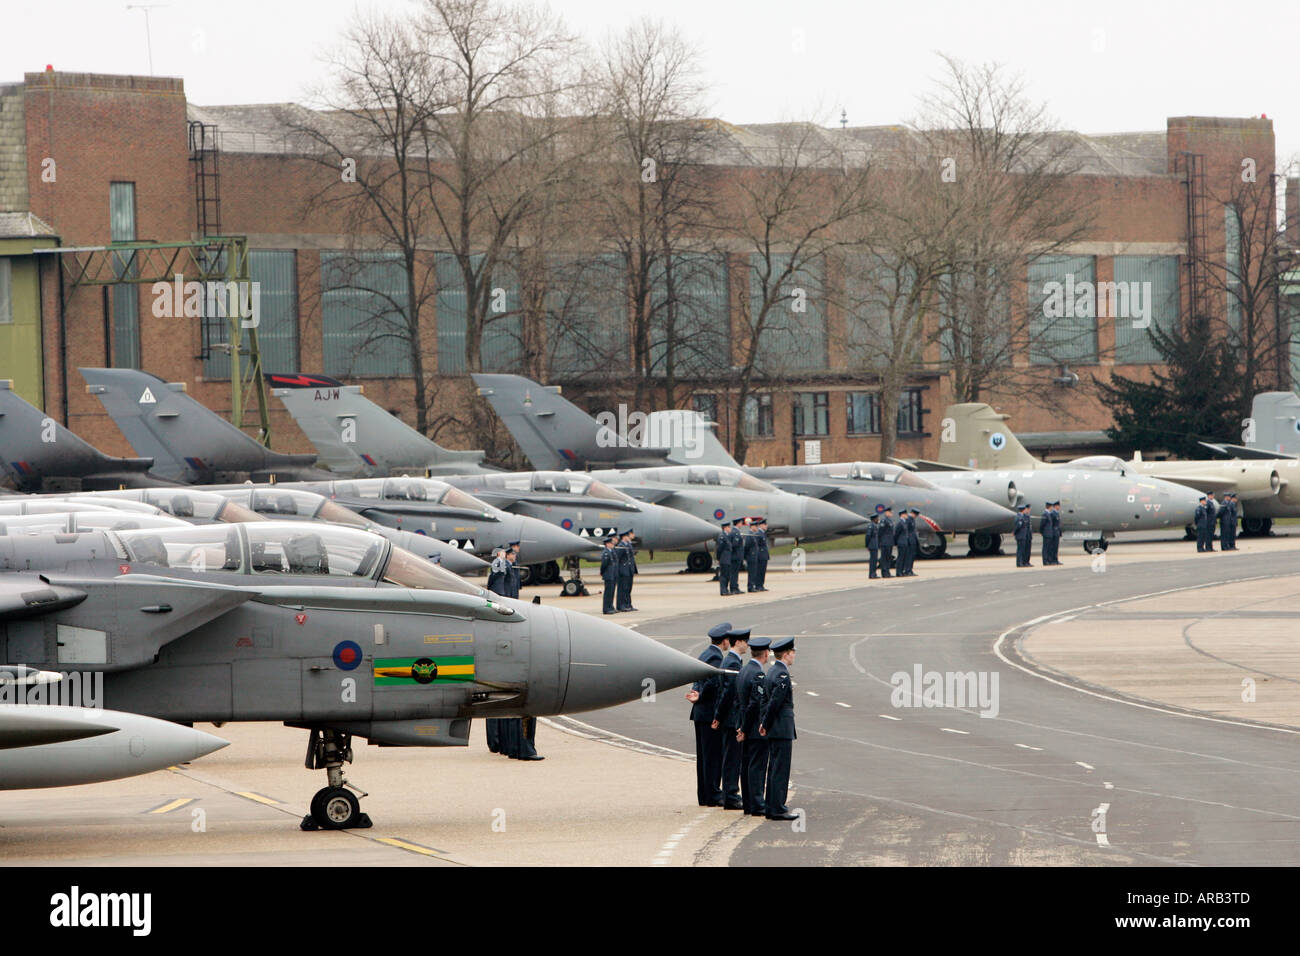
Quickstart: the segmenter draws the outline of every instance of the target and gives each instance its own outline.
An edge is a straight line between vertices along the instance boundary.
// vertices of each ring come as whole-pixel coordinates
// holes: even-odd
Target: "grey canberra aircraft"
[[[350,386],[327,376],[267,374],[266,381],[316,449],[319,461],[338,477],[387,477],[405,473],[421,475],[466,474],[497,471],[483,465],[484,451],[453,451],[442,447],[365,397],[361,386]]]
[[[149,472],[154,460],[147,458],[118,458],[106,455],[17,395],[10,380],[0,380],[0,483],[22,492],[129,487],[162,484],[165,480]]]
[[[353,736],[390,746],[464,746],[474,717],[543,716],[586,711],[640,699],[648,687],[664,690],[717,673],[716,669],[624,627],[583,614],[498,597],[366,531],[334,526],[269,521],[70,535],[0,536],[0,624],[6,631],[3,660],[39,670],[74,667],[79,674],[103,672],[103,704],[116,710],[179,723],[272,720],[308,730],[307,768],[325,770],[328,784],[313,799],[303,829],[339,829],[370,824],[344,779],[343,765],[351,761]]]
[[[761,516],[767,518],[770,536],[800,539],[813,539],[855,533],[864,529],[867,519],[828,501],[789,493],[738,469],[712,466],[668,466],[664,467],[591,472],[593,477],[634,498],[678,509],[717,526],[723,521],[734,521]],[[689,553],[687,565],[690,570],[701,572],[708,570],[713,559],[705,548]]]
[[[234,481],[249,477],[256,481],[277,478],[318,478],[329,474],[315,467],[316,455],[275,453],[186,394],[184,383],[170,383],[142,371],[120,368],[80,368],[90,393],[95,395],[136,452],[153,458],[153,473],[172,481],[188,484],[207,484]]]

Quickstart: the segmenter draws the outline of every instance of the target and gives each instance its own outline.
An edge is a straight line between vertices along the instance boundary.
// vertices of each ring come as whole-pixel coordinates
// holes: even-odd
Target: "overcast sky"
[[[939,74],[939,50],[971,62],[999,61],[1024,75],[1031,98],[1045,103],[1060,127],[1091,133],[1164,130],[1166,116],[1198,115],[1274,117],[1280,164],[1300,155],[1300,98],[1296,94],[1300,4],[1287,0],[1268,9],[1201,0],[1088,0],[1084,2],[993,0],[746,0],[658,0],[642,4],[603,0],[556,0],[551,5],[576,31],[595,41],[646,13],[678,25],[698,47],[712,91],[711,113],[736,124],[813,117],[833,123],[845,109],[851,126],[902,122],[916,114],[918,98]],[[325,79],[321,59],[359,5],[401,9],[411,0],[170,0],[149,10],[154,73],[183,77],[189,100],[204,105],[304,100],[307,89]],[[43,0],[7,3],[0,38],[0,83],[52,64],[57,70],[147,74],[150,69],[144,12],[117,0]]]

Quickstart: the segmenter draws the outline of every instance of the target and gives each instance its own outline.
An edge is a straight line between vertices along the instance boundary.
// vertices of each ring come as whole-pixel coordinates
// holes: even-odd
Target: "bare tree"
[[[719,204],[718,228],[749,260],[749,268],[742,271],[740,286],[741,339],[734,353],[737,362],[730,371],[736,421],[743,424],[746,405],[757,381],[781,383],[795,368],[825,367],[826,355],[817,355],[810,338],[820,332],[824,350],[827,256],[851,242],[850,222],[870,208],[870,166],[862,155],[851,156],[822,127],[807,122],[772,127],[775,146],[759,159],[761,166],[738,171],[729,196]],[[742,424],[734,433],[733,456],[743,464],[749,439]]]

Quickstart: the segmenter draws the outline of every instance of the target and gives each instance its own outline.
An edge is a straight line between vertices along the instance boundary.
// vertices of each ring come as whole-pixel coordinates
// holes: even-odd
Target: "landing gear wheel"
[[[968,546],[971,552],[978,556],[988,556],[1000,553],[1001,547],[1001,535],[983,531],[977,531],[968,535]]]
[[[1241,527],[1243,536],[1265,536],[1269,534],[1273,523],[1271,518],[1243,517]]]
[[[935,559],[945,556],[947,547],[947,537],[943,534],[937,533],[919,539],[918,555],[923,559]]]
[[[1083,545],[1085,552],[1089,554],[1097,554],[1108,550],[1109,543],[1106,538],[1102,537],[1097,539],[1085,539]]]
[[[310,728],[309,740],[305,765],[308,770],[325,769],[329,785],[315,793],[310,804],[310,813],[301,820],[300,829],[305,831],[368,828],[372,826],[370,818],[360,810],[359,799],[347,786],[342,769],[343,763],[352,761],[351,735],[329,729]]]
[[[552,584],[561,580],[561,570],[557,561],[548,561],[541,565],[537,566],[538,579],[538,583],[543,584]]]
[[[360,822],[365,815],[361,813],[359,801],[351,791],[341,787],[328,787],[317,792],[312,801],[312,818],[320,829],[335,830],[362,827],[369,825],[368,817],[365,824]]]
[[[707,573],[712,569],[713,563],[711,554],[707,551],[693,551],[688,554],[687,561],[687,570],[691,573]]]
[[[1195,540],[1197,536],[1194,526],[1189,524],[1185,526],[1185,530],[1184,541]]]
[[[581,581],[576,579],[571,579],[564,582],[562,589],[562,595],[570,597],[579,596],[584,590]]]

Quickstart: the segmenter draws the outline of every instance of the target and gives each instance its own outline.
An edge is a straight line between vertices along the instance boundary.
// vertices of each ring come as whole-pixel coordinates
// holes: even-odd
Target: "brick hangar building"
[[[369,397],[414,423],[410,381],[401,377],[402,355],[363,346],[355,294],[334,284],[330,264],[350,247],[339,214],[304,202],[324,172],[318,164],[286,149],[282,108],[262,106],[201,107],[187,102],[181,79],[45,72],[0,87],[0,378],[13,379],[18,392],[109,454],[129,455],[130,448],[75,372],[78,366],[133,366],[187,385],[195,398],[224,415],[232,406],[228,356],[204,345],[215,333],[198,319],[154,317],[148,285],[72,286],[52,249],[135,241],[177,242],[200,238],[200,220],[219,195],[220,234],[247,236],[252,274],[261,290],[261,351],[267,372],[317,372],[364,384]],[[1044,283],[1068,274],[1094,281],[1148,281],[1155,293],[1153,323],[1172,324],[1185,300],[1191,193],[1185,155],[1197,155],[1207,182],[1229,182],[1240,175],[1243,156],[1253,159],[1261,182],[1274,174],[1274,138],[1271,119],[1168,118],[1164,132],[1073,137],[1079,189],[1094,190],[1099,205],[1092,236],[1029,270],[1028,283]],[[819,442],[822,461],[879,458],[879,414],[873,378],[855,370],[844,316],[831,299],[800,316],[798,358],[777,384],[760,384],[739,417],[714,378],[704,373],[686,383],[693,406],[716,419],[724,445],[743,427],[749,437],[748,464],[803,462],[810,441]],[[1085,390],[1064,385],[1055,404],[993,393],[987,397],[1031,448],[1063,458],[1099,449],[1111,415]],[[1080,377],[1143,376],[1155,356],[1145,336],[1122,323],[1094,320],[1093,327],[1051,358],[1019,349],[1013,362],[1063,364]],[[464,319],[451,278],[439,292],[428,335],[430,368],[438,368],[437,405],[456,409],[479,400],[464,370]],[[953,397],[940,355],[934,353],[903,395],[897,455],[937,459],[939,416]],[[725,349],[739,349],[740,293],[748,271],[744,254],[730,252],[697,298]],[[771,128],[717,125],[716,175],[726,178],[758,165]],[[605,387],[595,392],[572,361],[546,376],[593,412],[633,400]],[[271,399],[273,447],[281,451],[313,450],[276,399]],[[1223,209],[1207,210],[1208,248],[1226,249]],[[484,342],[484,364],[494,371],[514,371],[512,353]],[[450,429],[435,436],[449,447],[480,447],[477,437]],[[826,133],[870,139],[880,130],[851,128]],[[1297,208],[1297,183],[1287,183],[1288,208]],[[617,309],[600,320],[617,327]]]

